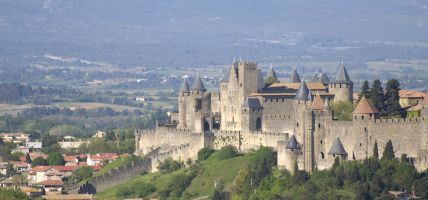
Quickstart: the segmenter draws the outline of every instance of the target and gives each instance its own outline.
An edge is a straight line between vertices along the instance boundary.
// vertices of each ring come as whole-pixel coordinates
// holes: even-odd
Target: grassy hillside
[[[190,184],[184,187],[183,197],[191,198],[206,197],[211,195],[215,192],[214,183],[217,182],[217,187],[226,188],[230,186],[234,178],[245,162],[251,158],[253,154],[249,154],[228,159],[221,160],[215,155],[220,152],[217,152],[207,160],[203,161],[199,164],[196,164],[192,167],[178,170],[171,173],[165,173],[161,172],[144,175],[119,185],[109,190],[96,195],[96,199],[122,199],[122,195],[129,189],[133,189],[141,185],[151,184],[155,187],[156,191],[151,191],[149,196],[155,197],[157,193],[169,188],[171,183],[177,176],[188,175],[197,168],[196,176],[192,180]]]

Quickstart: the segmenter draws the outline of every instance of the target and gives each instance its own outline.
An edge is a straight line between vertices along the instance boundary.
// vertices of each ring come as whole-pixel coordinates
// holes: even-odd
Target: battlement
[[[151,159],[163,160],[167,158],[169,158],[177,154],[178,153],[182,153],[179,151],[183,151],[191,149],[190,148],[190,144],[188,143],[184,144],[183,144],[177,147],[164,152],[161,152],[157,154],[150,156]]]
[[[425,117],[414,117],[410,118],[400,118],[382,119],[355,119],[352,121],[356,124],[361,123],[365,123],[384,124],[418,124],[426,121]]]

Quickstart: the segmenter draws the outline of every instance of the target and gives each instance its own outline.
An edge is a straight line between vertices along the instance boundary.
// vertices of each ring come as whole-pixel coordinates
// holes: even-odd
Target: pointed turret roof
[[[286,145],[286,149],[299,149],[301,148],[296,139],[294,135],[292,135],[288,140]]]
[[[185,93],[189,93],[190,91],[189,90],[189,86],[185,77],[184,79],[181,86],[179,91]]]
[[[259,98],[253,97],[247,97],[244,101],[243,105],[240,107],[245,108],[262,108],[262,106],[259,100]]]
[[[352,83],[351,79],[350,79],[346,69],[344,65],[343,60],[342,62],[338,72],[336,76],[336,78],[333,82],[335,83],[348,84]]]
[[[307,101],[308,99],[309,90],[305,82],[306,81],[302,81],[294,99],[295,100],[300,100]]]
[[[308,101],[312,102],[313,98],[313,96],[310,90],[309,89],[307,100]]]
[[[329,101],[329,100],[327,97],[324,102],[324,110],[330,110]]]
[[[365,97],[364,95],[359,102],[357,106],[353,112],[353,114],[373,114],[378,113],[378,112],[377,108],[370,103]]]
[[[271,77],[275,79],[277,82],[278,80],[275,70],[274,72],[274,70],[273,65],[272,67],[272,63],[271,65],[266,78],[270,78]]]
[[[293,83],[300,83],[301,81],[300,76],[295,67],[294,68],[293,73],[291,79],[289,80]]]
[[[324,103],[319,94],[318,93],[315,97],[315,98],[310,107],[311,110],[321,111],[324,110],[325,103]]]
[[[221,82],[226,83],[230,82],[229,81],[229,77],[230,79],[231,74],[236,74],[237,62],[234,62],[227,73],[226,73]]]
[[[336,139],[333,143],[328,154],[335,155],[346,155],[348,154],[344,148],[339,138],[340,137],[336,137]]]
[[[191,89],[194,90],[202,91],[206,91],[206,90],[199,75],[199,73],[198,73],[193,84]]]

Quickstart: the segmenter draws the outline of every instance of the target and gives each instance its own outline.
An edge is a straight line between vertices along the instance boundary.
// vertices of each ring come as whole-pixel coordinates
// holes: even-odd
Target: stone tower
[[[241,107],[241,130],[244,131],[261,131],[262,129],[263,108],[263,107],[258,97],[247,97],[242,106]]]
[[[353,83],[349,77],[349,76],[343,62],[342,62],[336,77],[335,80],[331,81],[329,85],[329,92],[335,94],[334,101],[335,102],[342,101],[353,102]]]
[[[189,86],[186,79],[184,79],[179,91],[178,101],[179,113],[179,122],[178,127],[181,128],[187,128],[187,105],[190,103],[188,103],[190,91]]]
[[[221,118],[221,130],[241,130],[241,105],[251,93],[255,93],[264,87],[264,81],[260,70],[255,62],[249,62],[237,61],[232,64],[229,72],[222,81],[220,91],[221,98],[220,109],[222,113]]]
[[[204,117],[210,112],[211,104],[210,105],[211,94],[206,92],[206,89],[198,73],[191,88],[188,99],[186,103],[186,122],[187,128],[193,131],[198,132],[202,132],[208,128]]]

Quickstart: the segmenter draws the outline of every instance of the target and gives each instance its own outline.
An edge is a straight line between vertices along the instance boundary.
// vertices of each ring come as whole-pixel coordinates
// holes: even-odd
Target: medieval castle
[[[198,75],[190,88],[185,79],[178,94],[179,112],[171,115],[171,123],[162,125],[157,124],[155,129],[147,130],[136,130],[136,154],[145,155],[152,158],[152,165],[166,158],[180,159],[184,161],[190,158],[194,160],[197,156],[197,152],[202,148],[207,147],[218,149],[226,145],[232,145],[242,152],[252,149],[256,149],[262,145],[270,147],[277,151],[278,166],[285,169],[292,170],[296,162],[300,169],[310,172],[314,169],[325,169],[332,166],[336,156],[343,160],[356,159],[363,159],[372,156],[374,143],[377,142],[381,154],[388,140],[392,140],[396,157],[406,154],[409,160],[420,171],[428,169],[428,103],[422,105],[421,116],[416,118],[386,119],[379,119],[377,110],[367,99],[363,98],[359,101],[354,112],[352,121],[341,121],[336,119],[330,108],[330,102],[347,101],[353,102],[353,83],[349,76],[343,62],[333,80],[324,73],[318,73],[311,82],[303,82],[295,69],[290,81],[285,83],[276,83],[266,86],[261,71],[256,63],[239,61],[232,64],[230,70],[222,80],[219,92],[208,92],[204,86],[203,82]],[[268,73],[267,79],[278,80],[272,66]]]

